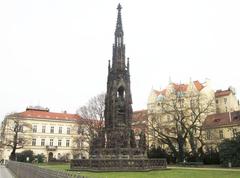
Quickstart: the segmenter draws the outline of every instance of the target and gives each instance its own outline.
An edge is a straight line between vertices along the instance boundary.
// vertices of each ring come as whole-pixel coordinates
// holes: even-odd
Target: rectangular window
[[[33,125],[32,129],[33,133],[36,133],[37,131],[37,125]]]
[[[207,140],[211,140],[211,133],[209,129],[207,132]]]
[[[66,140],[66,147],[69,147],[70,145],[70,140]]]
[[[23,126],[21,125],[19,125],[19,132],[23,132]]]
[[[216,99],[216,104],[218,104],[218,99]]]
[[[226,105],[227,101],[227,98],[224,98],[224,102]]]
[[[233,134],[233,137],[236,137],[237,135],[237,130],[235,129],[232,130]]]
[[[59,127],[59,134],[62,134],[62,127]]]
[[[167,115],[167,122],[170,122],[170,115]]]
[[[223,131],[224,130],[219,130],[219,138],[222,139],[224,138]]]
[[[42,133],[45,133],[46,131],[46,126],[42,126]]]
[[[36,139],[32,139],[32,146],[36,146]]]
[[[77,147],[80,148],[82,148],[82,141],[80,139],[77,143]]]
[[[50,146],[53,146],[53,139],[50,139]]]
[[[41,146],[45,146],[45,139],[41,139]]]
[[[84,135],[85,131],[85,128],[83,127],[79,127],[78,130],[78,134],[80,134]]]
[[[62,140],[58,140],[58,146],[61,147],[62,145]]]
[[[81,134],[81,127],[78,127],[78,134]]]
[[[70,127],[67,127],[67,134],[70,134]]]
[[[18,140],[20,146],[21,144],[22,146],[23,141],[23,138],[19,138],[19,142]]]
[[[197,131],[197,128],[193,128],[193,131],[196,135]]]
[[[54,126],[51,126],[50,131],[50,133],[54,133]]]

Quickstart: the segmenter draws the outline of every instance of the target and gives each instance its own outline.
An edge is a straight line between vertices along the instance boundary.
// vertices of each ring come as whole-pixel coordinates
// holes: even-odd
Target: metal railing
[[[36,165],[31,164],[27,163],[18,162],[14,161],[9,161],[6,165],[15,175],[18,178],[88,178],[90,177],[82,176],[78,175],[72,172],[61,171],[57,171],[39,167]]]
[[[53,146],[47,145],[46,148],[46,150],[50,151],[54,151],[57,150],[58,147],[57,146]]]

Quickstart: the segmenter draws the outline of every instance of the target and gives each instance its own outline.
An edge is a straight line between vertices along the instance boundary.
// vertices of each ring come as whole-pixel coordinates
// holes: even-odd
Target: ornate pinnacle
[[[119,12],[120,10],[121,12],[122,7],[120,3],[119,3],[117,8]]]
[[[116,28],[116,32],[118,30],[122,31],[122,26],[121,13],[122,6],[121,6],[119,2],[117,9],[118,9],[118,14]]]

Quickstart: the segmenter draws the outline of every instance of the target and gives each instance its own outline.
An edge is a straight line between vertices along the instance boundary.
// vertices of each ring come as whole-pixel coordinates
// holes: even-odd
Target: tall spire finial
[[[122,8],[120,4],[118,4],[117,8],[118,12],[117,16],[117,20],[115,32],[115,39],[113,47],[113,60],[112,65],[114,70],[124,70],[126,69],[125,58],[125,48],[123,36],[124,36],[122,25],[121,10]]]
[[[115,45],[118,46],[122,46],[123,44],[123,30],[122,26],[121,11],[122,7],[119,2],[117,9],[118,11],[118,13],[116,26],[115,35]]]
[[[117,9],[118,11],[117,23],[116,26],[116,32],[123,32],[122,27],[121,13],[122,6],[121,6],[119,2]]]
[[[119,3],[117,8],[119,12],[120,10],[121,12],[122,7],[120,3]]]

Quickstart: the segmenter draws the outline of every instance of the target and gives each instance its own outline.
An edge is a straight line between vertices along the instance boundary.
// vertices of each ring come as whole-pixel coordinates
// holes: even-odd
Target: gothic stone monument
[[[166,168],[166,159],[147,159],[146,155],[146,151],[144,147],[136,146],[134,133],[131,128],[132,118],[132,101],[130,85],[129,59],[127,59],[127,65],[125,59],[125,48],[123,36],[124,36],[122,25],[121,12],[122,6],[119,4],[117,8],[118,14],[113,47],[112,66],[109,60],[108,71],[107,91],[105,101],[105,128],[99,133],[97,137],[93,138],[90,148],[90,159],[80,160],[71,160],[71,170],[92,170],[107,171],[146,170]]]

